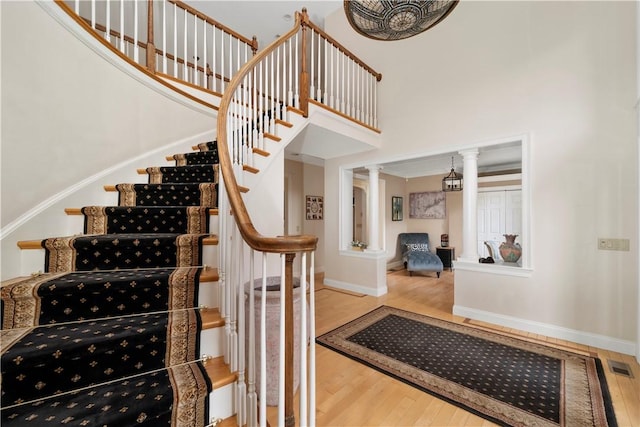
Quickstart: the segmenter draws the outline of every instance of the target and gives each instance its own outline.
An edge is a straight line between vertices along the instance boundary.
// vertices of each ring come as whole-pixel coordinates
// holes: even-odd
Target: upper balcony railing
[[[86,22],[112,46],[133,61],[155,74],[163,75],[219,94],[223,93],[230,79],[239,69],[257,50],[257,40],[243,36],[186,4],[175,0],[149,0],[145,1],[99,0],[82,1],[76,0],[64,0],[64,3]]]

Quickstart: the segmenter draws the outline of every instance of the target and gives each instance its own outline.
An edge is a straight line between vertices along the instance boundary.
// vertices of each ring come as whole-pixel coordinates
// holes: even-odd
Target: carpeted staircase
[[[86,206],[81,211],[85,218],[83,235],[47,238],[41,242],[45,252],[45,273],[2,282],[2,382],[0,423],[4,426],[45,426],[49,425],[102,426],[164,425],[175,426],[202,426],[209,423],[209,395],[212,385],[206,362],[201,359],[200,350],[203,316],[210,316],[203,322],[209,324],[218,311],[199,309],[199,287],[217,279],[211,268],[202,267],[204,245],[217,244],[217,237],[210,235],[209,223],[217,205],[218,159],[216,141],[198,145],[200,151],[174,155],[175,166],[146,168],[149,183],[115,185],[118,195],[118,206]]]

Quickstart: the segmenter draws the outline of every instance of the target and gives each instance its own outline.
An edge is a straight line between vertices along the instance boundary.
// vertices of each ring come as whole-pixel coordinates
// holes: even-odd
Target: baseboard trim
[[[454,315],[490,323],[555,338],[566,340],[629,355],[635,355],[636,347],[636,343],[607,336],[580,331],[544,323],[488,312],[458,305],[454,305],[453,310]]]
[[[384,288],[378,288],[374,289],[351,283],[325,278],[324,279],[324,284],[335,288],[347,291],[378,297],[384,295],[389,291],[385,283]]]

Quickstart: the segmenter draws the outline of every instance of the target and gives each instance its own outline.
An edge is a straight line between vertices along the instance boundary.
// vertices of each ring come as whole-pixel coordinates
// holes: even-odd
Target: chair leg
[[[440,272],[436,272],[437,274],[437,278],[440,278],[440,274],[442,274]]]

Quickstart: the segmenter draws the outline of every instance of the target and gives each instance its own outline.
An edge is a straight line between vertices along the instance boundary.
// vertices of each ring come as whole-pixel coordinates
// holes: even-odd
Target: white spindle
[[[207,54],[207,21],[203,19],[203,69],[204,67],[203,87],[210,89],[208,81],[208,77]]]
[[[279,343],[279,380],[278,419],[277,426],[284,426],[285,406],[285,343],[285,320],[286,322],[285,313],[286,296],[285,289],[285,254],[280,254],[281,263],[280,286],[280,300],[282,303],[280,304]]]
[[[246,423],[250,426],[257,426],[257,412],[256,410],[258,402],[255,388],[256,368],[256,362],[255,345],[256,341],[255,314],[255,287],[254,260],[255,250],[249,249],[250,253],[249,290],[248,337],[248,341],[249,345],[248,350],[249,353],[247,371],[248,371],[247,404],[248,409]]]
[[[288,60],[288,82],[287,105],[295,106],[293,104],[293,63],[292,47],[293,49],[291,38],[287,42],[289,50],[287,58]]]
[[[377,89],[376,80],[374,76],[372,76],[372,90],[373,94],[372,103],[372,125],[377,128]]]
[[[300,72],[299,65],[299,42],[298,38],[300,33],[299,32],[295,34],[294,50],[295,56],[293,67],[293,72],[295,77],[294,92],[294,106],[299,109],[300,107],[299,99],[300,97],[299,76]]]
[[[299,425],[308,425],[307,412],[307,319],[306,286],[306,252],[303,252],[301,259],[300,290],[300,361],[300,369],[299,373],[300,377],[299,390]]]
[[[124,28],[124,0],[121,0],[120,3],[120,51],[125,54],[125,49]]]
[[[330,102],[329,106],[335,109],[335,92],[334,77],[335,71],[334,64],[335,48],[331,43],[330,48],[330,70],[331,74],[330,81]]]
[[[238,375],[236,392],[237,424],[242,426],[246,423],[247,415],[246,409],[247,401],[245,378],[245,302],[244,295],[243,276],[241,272],[245,263],[245,246],[238,232],[238,245],[240,246],[239,261],[238,294],[235,303],[237,306],[237,325],[238,336],[237,340],[238,350]],[[250,281],[251,288],[254,283]]]
[[[309,94],[310,98],[315,99],[315,89],[314,80],[315,74],[314,59],[314,50],[315,52],[314,45],[314,36],[315,32],[312,28],[310,35],[311,46],[310,65],[311,72],[310,79],[310,89]]]
[[[232,249],[233,253],[232,262],[232,280],[229,281],[230,304],[231,334],[231,341],[230,339],[231,351],[230,362],[229,367],[232,372],[238,372],[238,337],[237,332],[238,310],[238,284],[241,279],[240,268],[240,262],[239,258],[242,247],[242,242],[237,225],[233,228],[232,241]]]
[[[184,25],[183,32],[183,79],[189,83],[188,64],[187,66],[188,60],[188,52],[187,45],[188,35],[187,30],[188,32],[188,20],[187,11],[183,9],[183,21]]]
[[[326,39],[322,39],[324,40],[324,89],[323,104],[330,106],[328,91],[328,71],[329,63],[328,58],[330,45],[328,45],[328,41]]]
[[[198,29],[197,21],[198,21],[197,15],[194,15],[194,26],[193,30],[194,48],[194,71],[193,69],[194,77],[194,84],[199,86],[199,77],[198,66],[199,60],[198,51],[197,46],[198,48],[198,33],[197,29]]]
[[[93,0],[91,2],[91,25],[92,29],[96,30],[96,2],[97,1]]]
[[[221,58],[220,72],[221,76],[220,81],[220,92],[224,92],[225,88],[225,84],[224,61],[225,57],[224,48],[224,32],[221,32],[220,38],[221,52],[220,58]]]
[[[111,2],[110,0],[106,0],[106,6],[105,4],[106,10],[106,17],[105,26],[106,28],[104,36],[106,40],[110,43],[111,41],[111,37],[110,33],[111,29]]]
[[[177,58],[178,60],[177,39],[177,13],[178,15],[177,8],[177,4],[174,3],[174,13],[173,18],[174,16],[173,25],[173,53],[174,57],[173,62],[173,77],[178,78],[178,63]]]
[[[75,0],[74,5],[74,10],[77,15],[79,15],[79,4],[80,4],[79,0]]]
[[[315,392],[316,388],[316,356],[314,338],[316,336],[315,321],[315,252],[311,252],[310,257],[310,270],[309,274],[310,278],[309,299],[309,317],[310,321],[309,326],[309,337],[312,340],[309,347],[309,421],[308,423],[309,427],[315,427],[316,401],[316,396]]]
[[[216,65],[216,36],[217,28],[214,26],[212,26],[212,47],[211,45],[212,51],[212,90],[215,91],[217,90],[217,83],[216,72],[217,68]]]
[[[266,383],[267,379],[266,356],[266,304],[267,282],[267,254],[262,252],[262,275],[261,298],[260,340],[260,394],[260,405],[259,418],[261,427],[266,427],[267,424],[266,405],[267,388]]]
[[[139,63],[139,57],[138,34],[138,2],[134,0],[134,43],[133,41],[134,45],[133,47],[134,51],[134,62]],[[121,35],[124,37],[124,34]]]
[[[345,107],[346,103],[346,96],[345,87],[347,78],[344,77],[347,76],[346,67],[345,63],[346,57],[342,52],[338,50],[339,58],[338,56],[339,62],[339,76],[341,76],[340,81],[340,87],[341,85],[340,92],[341,96],[340,109],[341,112],[346,113]]]
[[[162,48],[163,62],[162,69],[164,74],[167,74],[167,17],[166,6],[167,2],[163,0],[162,5]]]
[[[274,79],[275,77],[276,85],[276,90],[275,94],[277,95],[279,99],[283,99],[284,98],[280,98],[280,81],[281,77],[280,70],[280,45],[276,50],[276,73]],[[283,106],[277,104],[277,108],[283,108]]]

